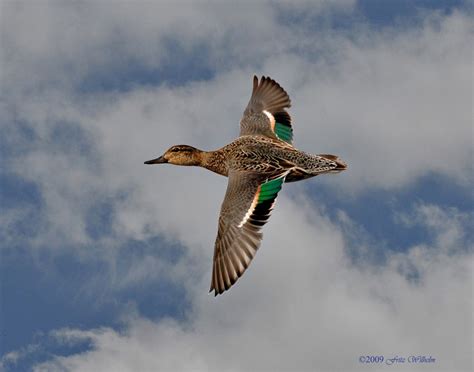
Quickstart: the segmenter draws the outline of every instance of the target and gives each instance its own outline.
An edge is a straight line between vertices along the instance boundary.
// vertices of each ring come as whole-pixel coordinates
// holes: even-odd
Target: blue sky
[[[48,370],[224,370],[293,369],[348,370],[367,369],[357,358],[368,353],[431,355],[439,360],[432,369],[463,371],[472,367],[472,148],[472,8],[463,1],[332,1],[289,3],[270,2],[240,7],[203,3],[185,8],[170,4],[122,3],[112,8],[105,2],[48,3],[1,3],[2,65],[0,164],[0,371]],[[187,143],[209,150],[228,143],[238,134],[238,122],[250,94],[252,74],[270,75],[291,94],[296,147],[313,153],[338,153],[349,165],[348,172],[284,186],[255,262],[233,289],[217,299],[207,294],[218,213],[227,180],[200,169],[143,166],[143,161],[159,155],[172,144]],[[380,334],[393,335],[382,341]]]

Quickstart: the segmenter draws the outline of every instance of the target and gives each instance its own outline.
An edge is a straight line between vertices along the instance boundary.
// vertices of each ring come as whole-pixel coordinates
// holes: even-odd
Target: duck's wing
[[[273,138],[277,138],[291,144],[293,136],[291,121],[291,117],[285,109],[291,107],[291,101],[286,91],[275,81],[268,77],[262,76],[259,83],[257,76],[253,77],[253,91],[240,123],[240,135],[264,135]]]
[[[215,244],[213,263],[213,270],[210,291],[215,291],[215,295],[220,294],[231,287],[245,271],[254,257],[262,239],[261,227],[267,222],[275,202],[276,197],[282,186],[286,173],[281,174],[269,179],[259,174],[239,171],[230,171],[227,191],[221,209],[218,226],[218,232]]]

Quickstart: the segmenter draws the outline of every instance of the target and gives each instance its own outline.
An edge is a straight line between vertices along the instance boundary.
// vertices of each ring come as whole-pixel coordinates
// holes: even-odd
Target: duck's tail
[[[329,172],[332,173],[338,173],[347,169],[347,164],[343,161],[337,156],[329,154],[321,154],[317,156],[319,156],[329,160],[335,163],[336,163],[336,168],[331,169]]]
[[[320,154],[318,155],[307,155],[306,161],[309,157],[309,161],[302,162],[301,164],[294,164],[284,182],[293,182],[328,173],[338,173],[347,169],[347,165],[338,156],[327,154]]]

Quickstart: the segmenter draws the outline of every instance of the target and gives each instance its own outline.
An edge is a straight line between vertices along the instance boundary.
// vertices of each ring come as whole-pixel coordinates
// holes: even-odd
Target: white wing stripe
[[[275,124],[275,117],[268,111],[267,110],[263,110],[263,113],[269,118],[272,131],[274,132]]]
[[[245,224],[252,214],[257,204],[259,195],[260,193],[260,186],[259,186],[250,207],[244,217],[242,221],[238,224],[238,228],[240,228]]]

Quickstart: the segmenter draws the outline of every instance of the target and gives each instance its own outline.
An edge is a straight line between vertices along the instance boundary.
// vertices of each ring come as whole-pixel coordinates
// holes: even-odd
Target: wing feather
[[[280,175],[271,180],[267,180],[264,176],[254,173],[231,171],[229,175],[229,183],[220,214],[218,232],[215,245],[212,277],[210,291],[214,291],[215,295],[220,294],[231,287],[243,274],[250,264],[258,249],[262,238],[261,228],[268,220],[276,198],[286,175]],[[263,189],[264,194],[260,194]]]
[[[258,78],[254,75],[252,95],[240,123],[241,129],[240,135],[262,135],[273,138],[277,138],[291,144],[293,135],[292,132],[291,118],[286,109],[291,107],[291,101],[286,91],[275,81],[268,77],[262,76],[259,84]]]

